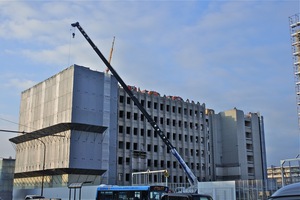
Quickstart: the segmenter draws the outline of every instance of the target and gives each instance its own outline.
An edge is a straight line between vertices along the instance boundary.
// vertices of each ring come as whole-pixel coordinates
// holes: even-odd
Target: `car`
[[[294,183],[283,187],[277,190],[270,198],[269,196],[269,200],[299,200],[300,198],[300,182],[296,183]]]
[[[34,199],[44,199],[46,198],[40,195],[26,195],[25,200]]]

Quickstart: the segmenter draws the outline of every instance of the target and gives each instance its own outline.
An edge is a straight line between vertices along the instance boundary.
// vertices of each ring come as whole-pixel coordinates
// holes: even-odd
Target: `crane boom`
[[[189,183],[193,186],[195,186],[198,182],[197,177],[196,177],[180,155],[175,148],[164,134],[157,124],[149,114],[144,108],[139,101],[125,83],[122,79],[103,55],[84,30],[80,25],[79,22],[78,22],[70,24],[73,27],[77,27],[78,29],[82,34],[100,58],[111,72],[125,91],[130,97],[148,121],[155,131],[163,141],[172,154],[173,154],[181,166],[184,170],[188,178]]]

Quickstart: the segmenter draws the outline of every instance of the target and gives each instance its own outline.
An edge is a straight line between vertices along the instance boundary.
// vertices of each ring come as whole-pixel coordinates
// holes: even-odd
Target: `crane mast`
[[[197,177],[196,177],[175,148],[164,134],[157,124],[141,104],[139,101],[125,83],[122,79],[103,55],[84,30],[80,25],[79,22],[78,22],[70,24],[73,27],[77,27],[78,29],[97,54],[107,67],[114,76],[125,91],[130,97],[148,121],[155,131],[163,141],[172,154],[173,154],[181,166],[184,170],[188,178],[189,184],[190,182],[191,186],[195,186],[198,182]]]

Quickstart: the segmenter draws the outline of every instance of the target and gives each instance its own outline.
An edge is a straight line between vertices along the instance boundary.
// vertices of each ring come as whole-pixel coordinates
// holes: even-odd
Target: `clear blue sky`
[[[161,94],[179,96],[202,103],[218,112],[231,109],[235,107],[246,112],[259,112],[264,116],[268,165],[279,165],[281,159],[294,158],[300,153],[300,139],[297,121],[296,100],[293,72],[291,46],[288,17],[299,12],[299,1],[148,1],[6,1],[0,0],[0,67],[1,71],[0,86],[1,90],[0,107],[0,129],[18,130],[18,117],[21,91],[26,89],[48,78],[73,64],[83,65],[102,72],[106,68],[79,32],[75,30],[76,35],[74,39],[70,36],[74,29],[69,24],[79,21],[101,51],[108,57],[113,37],[116,37],[112,65],[127,84],[134,85],[142,89],[155,90]],[[15,156],[15,149],[8,139],[17,135],[1,132],[0,157]]]

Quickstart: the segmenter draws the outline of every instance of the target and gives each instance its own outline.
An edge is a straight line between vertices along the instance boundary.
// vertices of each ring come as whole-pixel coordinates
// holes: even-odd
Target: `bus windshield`
[[[103,185],[105,186],[99,186],[97,189],[96,200],[160,200],[160,199],[163,194],[168,192],[168,187],[162,186],[118,186],[112,185],[114,186]]]

